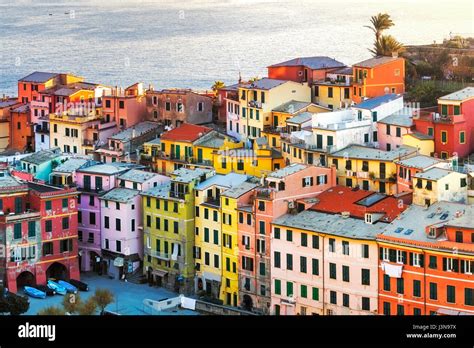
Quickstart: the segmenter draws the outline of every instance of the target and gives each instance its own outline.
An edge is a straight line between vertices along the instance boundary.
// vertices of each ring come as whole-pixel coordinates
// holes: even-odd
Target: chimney
[[[393,52],[392,53],[392,57],[394,58],[398,58],[398,53],[399,52],[395,51]]]

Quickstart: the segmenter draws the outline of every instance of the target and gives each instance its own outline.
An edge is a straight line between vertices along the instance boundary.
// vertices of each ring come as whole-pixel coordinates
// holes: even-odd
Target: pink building
[[[100,202],[99,197],[105,192],[117,186],[118,180],[118,176],[128,170],[130,167],[110,164],[94,164],[76,171],[77,186],[81,193],[78,199],[78,232],[80,260],[81,262],[80,266],[82,271],[88,271],[92,270],[101,273],[104,266],[101,257],[101,240],[100,227],[101,219]]]
[[[407,206],[400,206],[396,198],[377,193],[340,186],[336,186],[318,195],[310,209],[300,212],[291,212],[273,221],[271,245],[272,255],[271,271],[272,285],[271,306],[273,314],[291,315],[296,314],[305,315],[310,314],[323,315],[342,314],[347,315],[351,314],[364,315],[377,313],[378,279],[378,249],[375,241],[377,234],[399,215]]]
[[[412,116],[408,115],[398,114],[394,114],[386,117],[382,119],[377,122],[377,130],[379,147],[380,149],[388,151],[396,149],[402,145],[403,135],[412,133],[413,121]]]
[[[115,121],[120,128],[123,129],[136,125],[144,120],[146,112],[146,105],[145,92],[142,83],[137,83],[124,89],[116,87],[110,91],[104,91],[104,94],[102,98],[102,112],[107,122]]]
[[[314,197],[323,191],[335,185],[336,181],[336,172],[335,167],[328,168],[298,164],[293,164],[282,169],[272,172],[265,179],[264,187],[257,187],[251,208],[242,207],[239,212],[239,251],[241,261],[239,265],[239,290],[240,302],[245,308],[266,313],[270,313],[271,287],[271,279],[270,262],[271,224],[273,220],[291,211],[301,211],[314,204]],[[254,267],[246,267],[250,264],[255,265]]]
[[[170,178],[159,174],[136,169],[132,169],[118,176],[118,187],[111,190],[104,195],[100,197],[101,216],[100,229],[101,233],[102,257],[107,267],[106,272],[110,275],[120,279],[127,274],[131,273],[137,269],[143,259],[143,230],[142,201],[140,192],[170,181]]]

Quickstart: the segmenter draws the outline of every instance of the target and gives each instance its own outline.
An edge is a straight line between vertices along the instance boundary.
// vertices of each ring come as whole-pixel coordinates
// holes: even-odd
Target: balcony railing
[[[271,199],[272,198],[275,191],[274,189],[268,188],[260,188],[256,190],[257,198],[267,199]]]
[[[218,207],[220,206],[220,198],[212,197],[206,197],[205,202],[207,204],[212,205]]]
[[[145,247],[145,254],[150,255],[150,256],[164,260],[168,260],[167,261],[171,259],[171,254],[169,253],[165,253],[160,251],[152,250],[151,248]]]
[[[175,198],[181,199],[185,199],[185,197],[186,193],[184,192],[170,191],[169,193],[170,197]]]

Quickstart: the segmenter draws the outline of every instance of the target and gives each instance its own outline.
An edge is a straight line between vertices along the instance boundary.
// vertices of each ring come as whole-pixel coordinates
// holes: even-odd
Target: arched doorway
[[[244,309],[248,311],[251,311],[253,307],[253,303],[252,298],[248,295],[244,295],[243,298],[243,302],[242,304]]]
[[[31,272],[27,271],[23,271],[23,272],[19,274],[16,280],[17,285],[17,289],[23,289],[24,286],[32,286],[36,285],[35,277]]]
[[[55,262],[49,266],[46,272],[46,275],[47,279],[53,278],[58,280],[67,279],[68,279],[69,274],[67,267],[62,264],[58,262]]]

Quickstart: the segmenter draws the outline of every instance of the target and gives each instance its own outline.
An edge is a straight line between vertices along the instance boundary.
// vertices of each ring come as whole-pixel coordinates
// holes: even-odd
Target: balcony
[[[169,261],[171,258],[171,254],[169,253],[165,253],[160,251],[152,250],[151,248],[145,247],[145,254],[149,255],[152,257],[154,257],[162,260]]]
[[[257,198],[271,200],[269,199],[273,199],[275,190],[270,188],[257,188],[256,192]]]
[[[182,199],[185,199],[185,197],[187,193],[183,192],[171,191],[170,190],[169,195],[172,198]]]
[[[49,134],[49,129],[47,127],[43,127],[40,125],[36,125],[35,130],[36,133],[45,134]]]
[[[214,197],[210,196],[212,197],[206,197],[205,201],[205,205],[206,204],[216,207],[220,207],[220,197]]]
[[[254,100],[249,100],[248,103],[248,107],[256,108],[261,109],[263,104],[262,103],[262,102]]]
[[[419,112],[421,113],[417,116],[415,115],[412,117],[416,120],[426,121],[435,123],[444,124],[450,124],[461,123],[465,122],[465,118],[464,114],[456,115],[442,115],[436,112]]]

